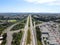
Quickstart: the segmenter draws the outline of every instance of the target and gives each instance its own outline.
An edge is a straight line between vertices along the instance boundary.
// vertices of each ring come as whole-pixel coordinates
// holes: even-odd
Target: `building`
[[[41,26],[43,25],[39,26],[40,28],[41,33],[42,35],[41,34],[42,44],[45,45],[60,45],[59,38],[59,37],[56,30],[57,30],[57,26],[55,30],[54,27],[49,27],[52,25],[53,25],[52,23],[51,25],[49,24],[50,25],[45,24],[44,25],[46,26]]]

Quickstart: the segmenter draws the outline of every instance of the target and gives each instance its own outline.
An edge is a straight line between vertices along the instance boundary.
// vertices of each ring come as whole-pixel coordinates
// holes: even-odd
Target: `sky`
[[[41,13],[60,13],[60,0],[0,0],[0,13],[11,12],[28,12]]]

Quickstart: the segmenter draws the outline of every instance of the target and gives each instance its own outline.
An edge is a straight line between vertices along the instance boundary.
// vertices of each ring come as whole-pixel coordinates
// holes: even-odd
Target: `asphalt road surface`
[[[29,16],[28,16],[26,24],[24,29],[24,33],[22,37],[20,45],[26,45],[26,41],[27,35],[28,28]]]
[[[31,35],[32,39],[32,44],[30,45],[36,45],[35,35],[34,37],[35,34],[34,29],[32,22],[31,14],[30,16],[29,14],[30,18],[30,28],[32,36]]]

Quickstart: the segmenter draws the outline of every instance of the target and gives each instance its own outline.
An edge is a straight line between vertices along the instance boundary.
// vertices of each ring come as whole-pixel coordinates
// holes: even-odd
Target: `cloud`
[[[60,0],[57,0],[55,1],[47,4],[52,5],[60,5]]]
[[[30,12],[41,13],[57,13],[59,11],[57,9],[53,9],[45,8],[37,8],[33,7],[35,8],[26,8],[22,10],[19,11],[22,12]],[[29,11],[29,9],[30,9],[30,10]]]
[[[41,3],[52,2],[57,0],[24,0],[28,2],[32,2],[35,3],[33,2],[37,3]]]
[[[24,0],[24,1],[32,3],[43,4],[55,5],[60,5],[60,0]]]

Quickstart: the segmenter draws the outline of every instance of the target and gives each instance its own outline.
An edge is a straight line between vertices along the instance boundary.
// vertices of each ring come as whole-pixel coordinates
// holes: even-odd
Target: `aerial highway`
[[[35,36],[35,32],[33,31],[35,31],[32,23],[32,19],[31,15],[29,15],[30,17],[30,28],[32,36],[31,35],[32,39],[32,45],[38,45],[36,43]]]
[[[9,27],[6,27],[8,28],[4,30],[2,34],[3,36],[3,33],[7,33],[7,38],[6,41],[7,39],[6,45],[11,45],[12,39],[13,39],[12,34],[20,31],[21,30],[23,30],[23,34],[20,42],[20,45],[37,45],[37,40],[36,33],[35,24],[35,22],[33,27],[33,23],[31,15],[30,14],[27,18],[27,20],[24,28],[22,29],[21,29],[14,31],[10,31],[13,27],[20,23],[20,22],[14,24]],[[30,37],[31,37],[30,44],[27,44],[27,38],[28,34],[27,33],[29,29],[31,34]],[[29,27],[29,25],[30,25],[30,26]]]
[[[22,37],[20,45],[26,45],[26,41],[27,35],[28,28],[29,16],[28,16],[26,24],[24,29],[24,33]]]
[[[30,30],[31,34],[31,44],[28,45],[37,45],[36,41],[35,37],[36,38],[35,34],[36,36],[36,33],[34,29],[34,25],[33,27],[31,15],[29,15],[27,19],[27,21],[24,29],[24,33],[22,37],[20,45],[27,45],[26,42],[27,38],[27,34],[28,28]],[[30,28],[28,25],[30,24]],[[30,22],[31,23],[29,23],[29,22]]]

